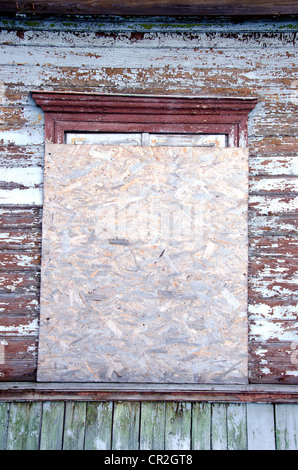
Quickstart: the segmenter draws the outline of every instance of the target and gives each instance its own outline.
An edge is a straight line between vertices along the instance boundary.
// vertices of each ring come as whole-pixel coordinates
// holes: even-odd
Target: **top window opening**
[[[128,145],[151,146],[183,146],[206,147],[228,147],[228,136],[225,134],[189,134],[167,133],[107,133],[65,132],[65,144],[82,145],[94,144],[107,145]]]

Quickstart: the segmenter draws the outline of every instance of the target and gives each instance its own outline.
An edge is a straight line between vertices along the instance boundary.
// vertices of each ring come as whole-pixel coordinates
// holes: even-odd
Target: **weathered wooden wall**
[[[68,401],[20,402],[0,402],[0,450],[107,450],[120,451],[138,450],[147,451],[138,456],[143,460],[152,455],[151,464],[156,462],[156,451],[221,450],[297,450],[298,404],[246,403],[234,403],[146,402],[134,402]],[[195,464],[200,457],[197,453],[189,454],[188,463]],[[109,457],[109,452],[98,458]],[[187,451],[183,462],[186,463]],[[175,460],[182,462],[182,457]],[[166,454],[163,461],[166,463]]]
[[[298,24],[295,18],[234,22],[224,19],[193,23],[164,18],[131,20],[125,19],[54,19],[18,18],[14,20],[2,17],[0,21],[0,112],[1,116],[0,155],[1,174],[0,207],[1,212],[0,295],[1,308],[0,343],[5,352],[5,364],[1,365],[1,380],[35,380],[38,331],[43,158],[44,152],[44,122],[42,113],[29,96],[30,90],[38,89],[134,93],[256,96],[260,101],[250,116],[249,127],[250,171],[249,218],[250,246],[249,285],[249,372],[251,382],[298,383],[297,289],[297,137],[297,116],[298,94],[296,39]]]

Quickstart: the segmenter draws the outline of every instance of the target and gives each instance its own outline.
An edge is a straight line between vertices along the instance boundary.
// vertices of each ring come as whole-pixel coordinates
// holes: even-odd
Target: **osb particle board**
[[[41,311],[37,381],[72,382],[221,383],[247,383],[247,210],[248,150],[235,148],[162,147],[76,145],[46,144],[45,160],[41,292]]]

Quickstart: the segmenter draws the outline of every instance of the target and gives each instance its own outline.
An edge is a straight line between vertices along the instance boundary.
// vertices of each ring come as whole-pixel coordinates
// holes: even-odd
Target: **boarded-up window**
[[[46,144],[44,186],[43,239],[38,381],[55,381],[177,383],[247,383],[247,215],[248,151],[242,148],[181,146],[89,145]]]

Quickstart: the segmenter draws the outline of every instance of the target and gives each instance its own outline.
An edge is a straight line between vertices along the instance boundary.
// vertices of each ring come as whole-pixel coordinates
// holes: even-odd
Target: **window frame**
[[[45,126],[45,141],[60,144],[65,143],[66,132],[122,132],[198,134],[223,134],[227,135],[227,147],[248,147],[248,116],[259,101],[254,97],[225,97],[121,94],[89,93],[56,91],[31,91],[31,97],[44,112]],[[248,401],[263,401],[278,402],[284,399],[280,387],[251,384],[243,385],[233,385],[197,384],[192,385],[174,384],[107,384],[99,383],[95,384],[85,383],[69,384],[65,383],[55,384],[46,384],[36,383],[30,387],[30,393],[22,386],[20,392],[30,399],[31,395],[53,399],[62,394],[65,399],[81,398],[79,399],[164,400],[177,400],[206,401],[220,398],[221,401],[237,402]],[[287,394],[291,401],[297,401],[296,387],[291,387]],[[7,396],[11,398],[13,391],[6,388]],[[5,395],[1,389],[0,394],[5,400]]]
[[[179,133],[226,134],[228,139],[228,147],[247,147],[248,130],[247,130],[248,114],[253,110],[257,103],[257,99],[253,97],[211,97],[160,95],[136,95],[69,92],[33,91],[31,95],[35,102],[45,112],[45,140],[54,143],[65,143],[65,132],[122,132]]]

